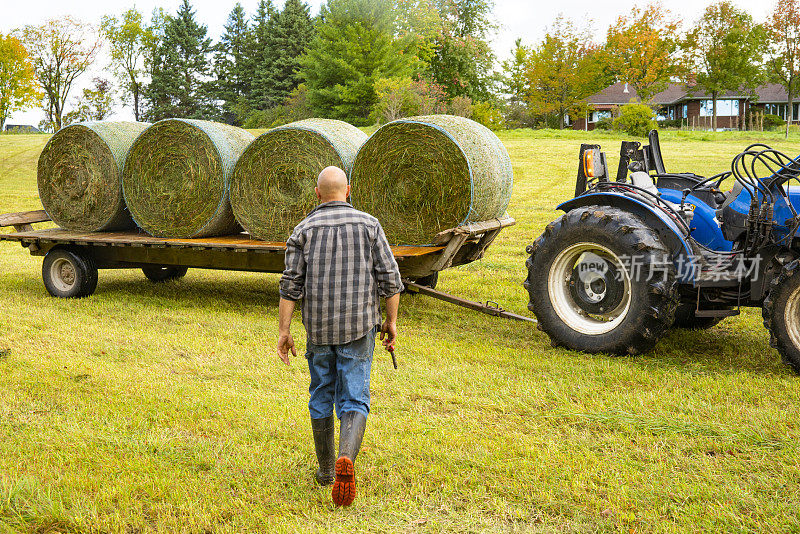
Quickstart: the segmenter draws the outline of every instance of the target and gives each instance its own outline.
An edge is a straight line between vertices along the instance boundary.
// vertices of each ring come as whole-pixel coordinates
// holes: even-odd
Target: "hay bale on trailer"
[[[125,205],[121,183],[122,172],[127,154],[136,137],[148,127],[148,123],[128,122],[87,122],[64,127],[53,135],[44,148],[38,160],[37,180],[40,199],[46,212],[58,226],[71,231],[109,231],[129,229],[135,226]]]
[[[224,124],[193,119],[166,119],[156,123],[143,132],[135,142],[128,155],[123,174],[123,188],[126,202],[133,218],[142,229],[156,237],[190,238],[229,234],[239,232],[240,228],[233,215],[228,196],[229,179],[237,160],[255,136],[245,130]]]
[[[232,176],[230,194],[233,211],[241,226],[254,237],[270,241],[284,241],[293,229],[317,203],[314,191],[317,176],[324,167],[335,165],[349,173],[358,150],[368,137],[361,130],[345,122],[327,119],[307,119],[285,125],[271,130],[263,134],[250,144],[237,163]]]
[[[405,118],[386,124],[373,134],[358,152],[351,175],[352,201],[355,207],[372,214],[380,220],[391,244],[430,244],[438,232],[464,224],[503,217],[509,202],[513,183],[513,173],[509,155],[502,143],[491,130],[467,118],[445,115],[435,115]]]

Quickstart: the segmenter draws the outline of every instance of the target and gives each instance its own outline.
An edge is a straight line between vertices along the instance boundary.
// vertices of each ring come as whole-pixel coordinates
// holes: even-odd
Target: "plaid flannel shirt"
[[[293,302],[303,298],[302,312],[303,322],[310,340],[317,345],[339,345],[361,338],[381,322],[380,297],[388,298],[402,291],[403,287],[398,267],[381,226],[375,217],[355,209],[347,202],[334,201],[321,204],[296,226],[286,244],[285,269],[280,281],[280,296]]]

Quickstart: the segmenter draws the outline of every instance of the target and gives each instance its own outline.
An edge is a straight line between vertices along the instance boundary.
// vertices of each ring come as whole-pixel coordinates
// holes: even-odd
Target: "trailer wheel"
[[[678,301],[675,271],[667,249],[659,240],[657,233],[639,218],[625,211],[605,206],[587,206],[570,211],[547,226],[544,233],[529,247],[528,276],[525,283],[530,299],[529,308],[537,317],[540,327],[555,343],[575,351],[637,354],[652,348],[672,324]]]
[[[437,271],[429,275],[415,280],[415,283],[428,287],[434,290],[438,282],[439,272]]]
[[[785,266],[779,275],[772,280],[769,291],[763,305],[762,314],[764,325],[770,333],[770,345],[778,350],[785,364],[791,367],[795,373],[800,374],[800,260],[795,260]]]
[[[144,275],[152,282],[157,283],[180,279],[185,276],[188,270],[188,267],[172,266],[148,266],[142,268]]]
[[[58,247],[52,249],[47,253],[43,262],[42,274],[45,287],[52,296],[62,298],[82,298],[90,295],[95,291],[98,280],[98,270],[91,256],[77,250]]]

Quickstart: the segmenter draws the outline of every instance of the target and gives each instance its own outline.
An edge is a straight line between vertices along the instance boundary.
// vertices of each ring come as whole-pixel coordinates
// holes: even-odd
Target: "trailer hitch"
[[[459,306],[489,315],[502,318],[537,323],[536,319],[520,315],[506,310],[497,303],[493,301],[488,301],[485,303],[468,300],[418,284],[409,280],[403,280],[403,282],[409,292],[421,294]]]

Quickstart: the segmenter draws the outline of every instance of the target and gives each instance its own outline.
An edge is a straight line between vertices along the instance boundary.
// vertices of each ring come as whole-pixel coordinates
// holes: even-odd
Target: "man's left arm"
[[[398,266],[387,240],[382,227],[378,225],[376,238],[373,246],[374,266],[379,295],[386,299],[386,305],[387,317],[381,328],[381,339],[387,348],[393,346],[397,335],[396,324],[400,298],[400,294],[404,288]]]

